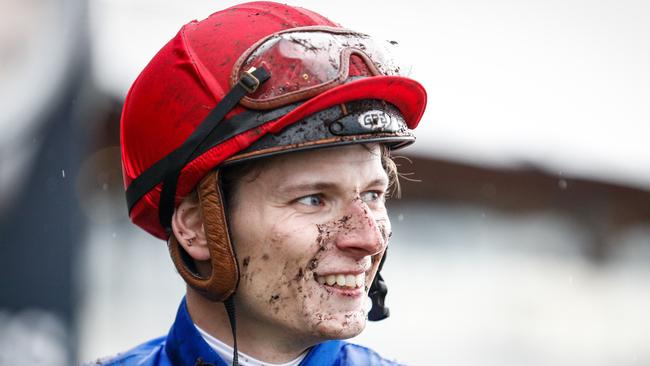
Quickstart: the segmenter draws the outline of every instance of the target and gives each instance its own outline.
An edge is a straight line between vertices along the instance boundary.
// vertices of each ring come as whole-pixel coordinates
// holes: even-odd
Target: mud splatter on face
[[[267,331],[301,335],[292,340],[298,343],[325,339],[348,338],[358,334],[366,324],[364,285],[373,277],[379,263],[373,256],[382,251],[391,228],[382,201],[368,200],[367,192],[359,196],[371,182],[375,182],[385,174],[380,160],[360,145],[325,151],[317,151],[283,157],[265,164],[255,181],[243,180],[234,198],[238,203],[232,213],[232,233],[241,265],[241,278],[238,299],[241,317],[250,321],[242,323],[249,331],[261,326]],[[334,188],[324,193],[324,206],[306,205],[293,199],[293,186],[283,182],[322,182],[333,183]],[[326,285],[327,280],[331,281],[330,275],[346,275],[346,285]],[[347,277],[348,273],[354,275],[361,288],[355,287]],[[380,220],[387,220],[384,229],[380,229]],[[244,266],[244,259],[248,256],[248,264]]]
[[[312,255],[308,260],[288,261],[284,262],[276,289],[278,293],[268,299],[271,311],[277,314],[292,301],[298,298],[302,299],[302,308],[305,316],[311,318],[316,317],[316,324],[320,324],[324,321],[328,321],[332,326],[335,319],[336,326],[331,330],[342,333],[353,324],[363,324],[365,320],[365,310],[360,308],[350,313],[340,314],[342,318],[334,315],[342,310],[331,310],[337,308],[338,301],[333,302],[335,294],[329,289],[317,284],[319,265],[325,262],[332,263],[332,258],[343,255],[337,247],[337,238],[348,235],[355,231],[370,228],[378,231],[373,240],[377,240],[378,253],[371,256],[370,261],[370,266],[364,286],[364,292],[368,292],[374,274],[390,236],[390,225],[386,218],[375,219],[375,213],[359,198],[355,198],[352,203],[360,209],[356,214],[347,214],[322,224],[314,224],[316,237],[313,243]],[[269,247],[272,252],[282,252],[286,238],[274,235],[268,238]],[[260,257],[266,262],[269,258],[269,254],[265,253]],[[318,315],[314,315],[313,309],[324,309]]]
[[[295,280],[298,281],[302,280],[304,277],[304,271],[302,267],[301,266],[298,270],[298,272],[295,277]]]
[[[356,220],[352,215],[345,215],[323,224],[316,224],[316,230],[317,236],[314,244],[315,252],[308,262],[303,271],[299,270],[294,280],[303,280],[307,278],[316,280],[319,265],[325,258],[330,256],[336,247],[336,238],[347,235],[356,230],[365,230],[365,226],[378,230],[377,240],[382,242],[377,244],[382,250],[386,245],[389,234],[388,225],[383,219],[375,220],[367,205],[359,198],[355,198],[352,203],[359,206],[363,211]],[[337,318],[336,332],[343,334],[351,325],[353,321],[357,325],[365,323],[365,310],[360,309],[352,313],[342,314],[345,318],[339,318],[328,312],[309,313],[305,311],[305,315],[312,317],[318,326],[326,321],[330,322]],[[323,288],[317,285],[319,287],[308,286],[302,298],[314,300],[320,309],[329,309],[332,305],[331,301],[334,294],[328,289],[314,293],[315,289]],[[383,254],[383,249],[381,253],[374,255],[371,259],[371,268],[377,268],[378,262]],[[372,275],[375,273],[372,269],[368,274],[367,284],[364,285],[364,292],[368,292]]]
[[[274,313],[277,315],[280,309],[280,304],[278,303],[280,300],[281,299],[279,294],[274,294],[269,298],[268,302],[272,307]]]
[[[392,231],[390,231],[386,228],[387,224],[385,220],[380,220],[378,221],[377,222],[377,226],[382,238],[384,246],[387,246],[390,238],[392,237]]]
[[[247,256],[242,259],[241,266],[242,266],[241,270],[240,279],[242,281],[252,281],[252,273],[250,273],[249,268],[250,260],[250,256]]]
[[[316,258],[312,258],[309,262],[307,268],[312,271],[317,268],[318,264],[318,259]],[[325,250],[324,249],[324,248],[321,250],[320,248],[319,251]]]
[[[344,319],[341,324],[341,327],[347,327],[349,323],[350,319],[352,316],[352,314],[345,314]]]

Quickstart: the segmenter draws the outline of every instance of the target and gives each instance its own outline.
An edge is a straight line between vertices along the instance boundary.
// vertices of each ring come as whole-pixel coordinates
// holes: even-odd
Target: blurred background
[[[418,143],[402,152],[401,169],[417,182],[403,181],[403,199],[389,203],[395,232],[384,274],[389,286],[390,319],[371,325],[354,341],[373,347],[385,356],[413,365],[650,365],[650,3],[641,0],[455,1],[304,1],[286,2],[310,8],[350,28],[398,42],[412,78],[422,81],[429,93],[429,107],[417,131]],[[123,100],[131,83],[153,55],[185,23],[231,5],[235,1],[73,0],[2,0],[0,15],[0,170],[0,365],[71,365],[119,352],[167,332],[185,288],[168,258],[165,244],[130,224],[123,195],[119,151],[119,118]]]

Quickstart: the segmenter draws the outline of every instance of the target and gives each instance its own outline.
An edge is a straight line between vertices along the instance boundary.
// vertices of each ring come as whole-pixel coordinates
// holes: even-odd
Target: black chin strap
[[[372,282],[368,296],[372,299],[372,307],[368,315],[368,319],[372,321],[379,321],[389,317],[390,313],[388,307],[385,306],[385,298],[387,294],[387,286],[380,273],[381,269],[382,269],[387,256],[387,252],[385,252],[380,262],[378,270],[375,277]]]
[[[239,366],[238,361],[238,352],[236,332],[236,317],[234,299],[234,294],[224,301],[224,305],[230,322],[233,339],[233,357],[232,366]]]

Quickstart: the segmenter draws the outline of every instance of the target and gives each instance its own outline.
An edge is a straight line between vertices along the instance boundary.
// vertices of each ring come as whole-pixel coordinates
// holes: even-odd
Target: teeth
[[[326,283],[329,285],[334,285],[336,282],[336,276],[334,275],[328,275],[326,278]]]
[[[346,279],[345,275],[339,274],[336,277],[336,284],[340,286],[345,286],[346,284]]]
[[[351,287],[356,287],[356,276],[350,274],[345,276],[345,282],[346,286]]]
[[[365,284],[365,274],[362,273],[358,275],[346,274],[332,274],[325,276],[317,276],[316,279],[320,284],[326,284],[330,286],[336,285],[341,287],[356,288],[362,288]]]

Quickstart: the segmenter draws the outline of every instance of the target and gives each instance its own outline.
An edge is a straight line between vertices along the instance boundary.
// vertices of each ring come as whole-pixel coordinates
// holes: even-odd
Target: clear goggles
[[[394,53],[395,42],[378,42],[364,34],[345,29],[319,26],[296,28],[273,34],[257,42],[242,55],[235,64],[230,83],[234,85],[245,71],[263,66],[272,76],[254,92],[241,100],[241,104],[251,109],[271,109],[310,98],[345,82],[349,77],[352,69],[364,76],[375,76],[379,75],[398,76],[402,68],[395,60]],[[360,58],[364,65],[356,64]]]

